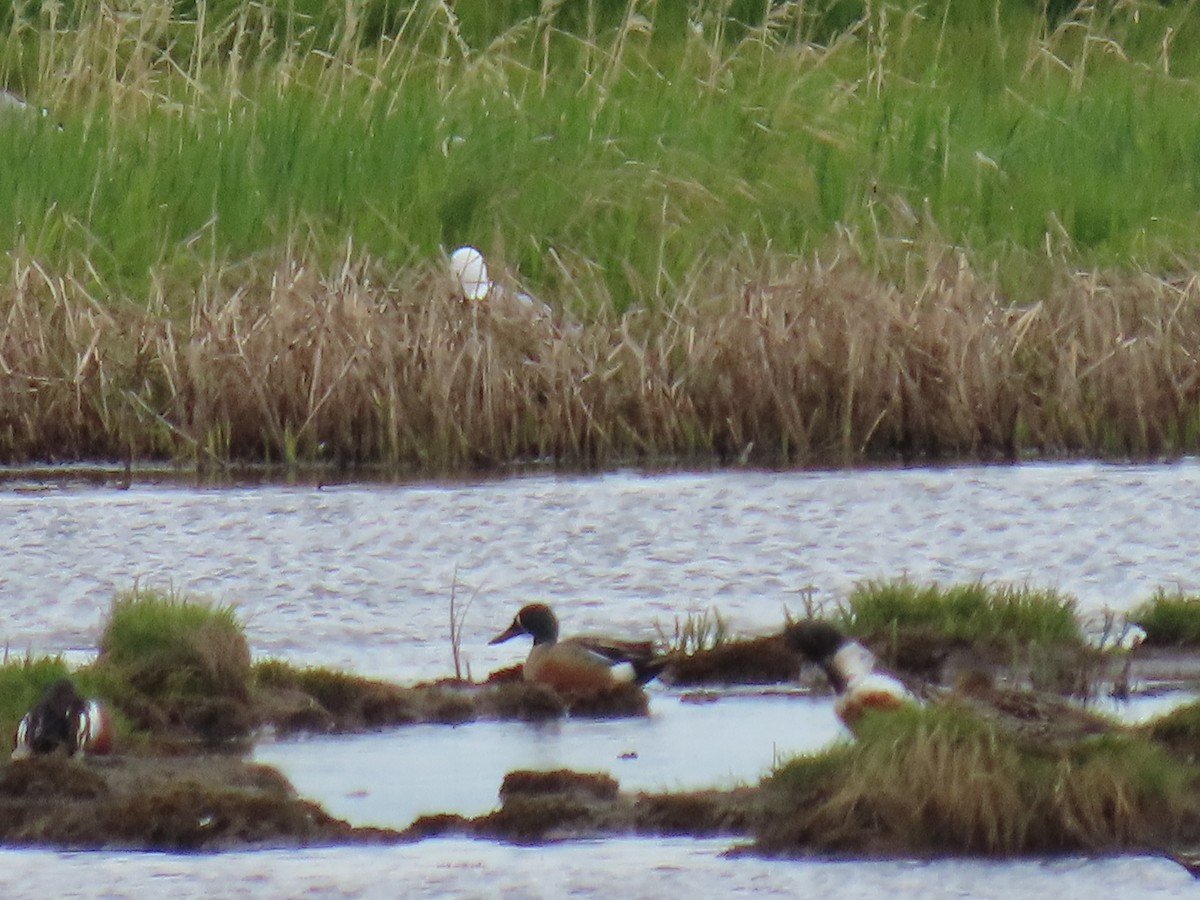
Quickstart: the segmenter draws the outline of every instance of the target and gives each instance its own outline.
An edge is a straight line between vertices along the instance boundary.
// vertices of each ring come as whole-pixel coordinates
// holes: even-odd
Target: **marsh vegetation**
[[[1139,726],[1125,726],[1079,705],[1104,690],[1120,659],[1163,648],[1156,636],[1130,653],[1088,647],[1068,596],[981,583],[939,586],[900,580],[864,583],[830,618],[868,642],[921,692],[923,706],[867,718],[854,739],[780,764],[761,784],[726,790],[628,794],[607,774],[515,773],[500,788],[501,807],[474,820],[451,814],[421,818],[404,833],[350,827],[297,797],[279,774],[241,761],[259,733],[351,732],[418,723],[645,714],[645,706],[622,696],[603,708],[574,709],[547,689],[514,681],[514,673],[499,672],[484,684],[457,679],[407,686],[269,659],[253,661],[234,608],[137,588],[114,599],[93,663],[70,671],[61,659],[7,658],[0,668],[0,724],[7,732],[46,684],[65,674],[108,705],[118,726],[116,756],[82,761],[53,758],[0,763],[0,797],[7,843],[192,848],[271,843],[391,841],[460,832],[523,842],[608,833],[727,835],[749,838],[760,853],[939,854],[999,855],[1126,850],[1177,851],[1200,839],[1200,799],[1195,795],[1198,718],[1194,703]],[[676,684],[804,683],[815,693],[828,690],[823,677],[790,658],[778,635],[746,638],[723,630],[720,637],[673,648],[664,677]],[[921,642],[928,647],[960,646],[990,677],[969,690],[894,650]],[[1056,654],[1076,675],[1059,683],[1037,678],[1029,659]],[[1156,593],[1136,619],[1146,623],[1160,604],[1195,609],[1194,598]],[[678,633],[708,633],[720,614],[713,611],[677,624]],[[910,597],[929,613],[912,620]],[[1092,679],[1083,693],[1064,686],[1080,684],[1080,673]],[[962,621],[951,611],[974,610]]]
[[[540,459],[581,466],[666,458],[807,462],[1071,454],[1136,456],[1193,452],[1200,446],[1196,257],[1199,29],[1190,3],[1037,4],[1016,0],[935,3],[773,2],[402,3],[362,0],[341,4],[76,0],[0,10],[0,82],[49,111],[46,117],[2,110],[0,154],[0,460],[157,459],[218,466],[241,460],[440,470]],[[534,327],[459,301],[445,275],[445,253],[463,242],[481,246],[501,283],[518,283],[551,306],[555,317]]]

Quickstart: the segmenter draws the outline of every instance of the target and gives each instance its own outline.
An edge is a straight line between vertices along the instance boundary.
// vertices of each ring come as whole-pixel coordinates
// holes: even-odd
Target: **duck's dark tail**
[[[669,662],[668,657],[657,654],[652,641],[632,641],[604,638],[586,638],[586,646],[594,652],[608,659],[613,665],[628,664],[633,670],[633,683],[644,684],[660,675]]]
[[[635,672],[635,683],[644,684],[660,676],[670,661],[667,656],[654,656],[644,659],[634,659],[628,660]]]

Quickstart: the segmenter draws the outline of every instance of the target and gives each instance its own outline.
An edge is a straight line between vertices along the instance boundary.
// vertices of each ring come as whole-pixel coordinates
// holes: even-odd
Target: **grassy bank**
[[[859,3],[414,3],[142,3],[131,9],[82,0],[0,12],[0,80],[50,112],[4,110],[0,146],[0,267],[0,460],[149,458],[220,464],[234,459],[444,469],[547,457],[576,466],[672,456],[790,463],[1027,454],[1156,455],[1200,450],[1194,270],[1197,252],[1200,39],[1191,3],[1043,7],[1019,0],[925,5]],[[517,280],[554,308],[558,323],[537,328],[463,310],[450,296],[442,254],[460,242],[480,245],[503,282]]]
[[[768,810],[757,830],[758,848],[771,853],[847,852],[852,854],[999,855],[1127,851],[1186,846],[1198,835],[1195,761],[1177,758],[1157,744],[1129,733],[1093,737],[1060,752],[1020,743],[987,722],[956,708],[932,708],[876,717],[856,743],[788,762],[764,783]]]
[[[18,722],[54,680],[69,675],[82,695],[102,701],[114,722],[119,752],[133,755],[244,751],[263,729],[278,734],[350,732],[420,723],[458,724],[478,719],[535,720],[575,717],[647,716],[648,699],[638,685],[627,685],[593,698],[569,699],[544,686],[523,682],[519,667],[494,673],[482,684],[449,677],[430,683],[400,685],[319,667],[300,667],[279,659],[252,660],[243,625],[231,606],[215,606],[202,599],[137,588],[117,596],[103,625],[95,661],[70,671],[62,658],[5,656],[0,664],[0,735],[14,735]]]

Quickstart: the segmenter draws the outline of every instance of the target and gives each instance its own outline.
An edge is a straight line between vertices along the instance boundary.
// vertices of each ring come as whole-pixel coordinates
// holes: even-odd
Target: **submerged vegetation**
[[[0,460],[150,458],[214,465],[243,460],[440,469],[547,458],[578,466],[666,456],[781,462],[1074,453],[1148,456],[1200,450],[1197,255],[1200,31],[1190,3],[1032,3],[1025,0],[913,3],[590,0],[586,2],[207,2],[73,0],[0,9],[0,82],[49,112],[0,108],[0,314]],[[463,242],[481,246],[501,284],[519,283],[550,305],[555,318],[532,325],[460,303],[444,275],[445,252]]]

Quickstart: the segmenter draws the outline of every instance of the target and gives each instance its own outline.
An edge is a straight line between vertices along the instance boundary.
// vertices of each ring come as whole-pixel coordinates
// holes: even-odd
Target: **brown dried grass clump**
[[[170,757],[120,755],[97,767],[58,757],[39,757],[17,763],[0,762],[0,841],[9,846],[29,845],[74,848],[123,848],[170,851],[365,843],[398,840],[399,834],[382,829],[358,828],[334,818],[314,803],[297,798],[291,785],[273,769],[248,764],[230,755]]]
[[[110,297],[92,282],[15,260],[9,283],[0,287],[0,459],[171,458],[221,464],[232,461],[314,462],[442,469],[544,457],[575,465],[604,465],[624,459],[695,455],[796,463],[906,457],[1010,457],[1020,453],[1157,454],[1200,450],[1200,281],[1139,276],[1062,275],[1059,289],[1033,306],[1013,308],[957,254],[935,247],[909,271],[887,279],[846,253],[827,264],[770,261],[698,272],[668,307],[596,314],[578,327],[559,317],[535,319],[457,300],[440,271],[426,265],[394,276],[370,260],[349,260],[326,274],[290,257],[265,271],[233,267],[211,273],[193,290],[158,282],[146,300]]]

